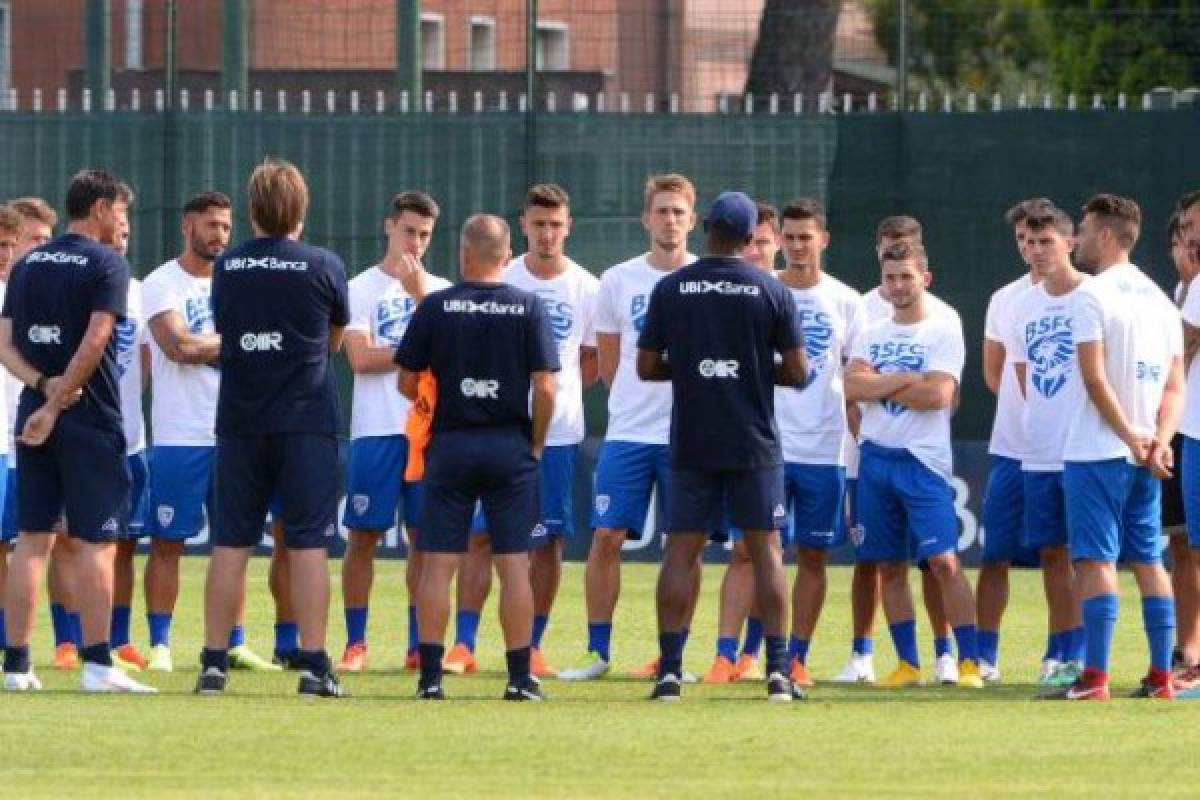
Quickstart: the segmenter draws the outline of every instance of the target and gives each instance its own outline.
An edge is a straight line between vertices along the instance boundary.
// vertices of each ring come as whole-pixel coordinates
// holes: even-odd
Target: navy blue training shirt
[[[214,267],[211,298],[215,329],[222,336],[219,362],[222,373],[218,398],[216,433],[221,436],[258,435],[276,433],[336,433],[338,426],[337,390],[329,346],[331,326],[345,326],[349,317],[345,268],[339,257],[330,251],[288,238],[266,237],[250,240],[223,254]]]
[[[670,443],[673,466],[688,469],[742,470],[778,465],[783,459],[774,412],[774,354],[803,346],[803,337],[790,291],[777,279],[754,268],[738,258],[706,257],[663,278],[652,292],[637,348],[666,353],[672,372],[673,401]]]
[[[108,247],[79,234],[67,233],[31,251],[11,269],[1,316],[11,320],[13,344],[26,361],[48,378],[62,375],[81,344],[92,312],[110,312],[120,321],[125,316],[130,270],[127,261]],[[122,430],[115,335],[109,339],[98,366],[84,386],[82,400],[62,413],[77,416],[105,429]],[[45,397],[28,386],[21,392],[18,424],[43,405]]]
[[[434,431],[488,427],[518,427],[528,434],[532,426],[529,410],[530,375],[536,371],[559,371],[560,365],[552,329],[543,301],[532,293],[504,284],[466,282],[429,294],[415,311],[396,354],[395,362],[410,373],[430,369],[437,382],[437,399],[433,420]]]

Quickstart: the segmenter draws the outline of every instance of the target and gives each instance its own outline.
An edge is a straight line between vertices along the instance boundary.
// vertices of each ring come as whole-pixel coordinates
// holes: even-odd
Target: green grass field
[[[164,692],[158,697],[82,696],[75,691],[78,676],[50,670],[49,621],[39,621],[34,656],[46,692],[0,695],[0,775],[8,797],[371,797],[380,796],[521,797],[728,797],[773,794],[832,796],[938,796],[1041,794],[1060,796],[1187,795],[1200,793],[1200,773],[1192,737],[1200,704],[1133,701],[1076,705],[1030,702],[1045,629],[1039,575],[1017,570],[1001,646],[1005,686],[971,692],[943,686],[897,691],[819,684],[806,704],[768,705],[761,685],[690,686],[677,707],[645,702],[649,685],[619,677],[588,684],[546,683],[549,704],[503,704],[503,651],[491,603],[479,639],[483,674],[447,680],[448,703],[419,705],[412,697],[416,678],[401,670],[404,614],[403,562],[379,564],[371,622],[372,671],[345,679],[355,696],[345,701],[304,701],[295,696],[295,675],[233,673],[227,697],[201,699],[191,694],[200,639],[204,559],[188,558],[173,637],[177,673],[146,678]],[[635,667],[654,653],[653,588],[656,566],[628,565],[614,633],[614,658],[619,670]],[[837,670],[847,656],[849,637],[848,569],[832,570],[829,601],[809,661],[818,679]],[[571,666],[585,644],[581,564],[570,564],[544,649],[555,666]],[[1124,576],[1124,606],[1115,644],[1115,688],[1125,693],[1144,671],[1145,649],[1133,582]],[[712,657],[720,567],[709,567],[688,653],[688,667],[700,673]],[[269,654],[273,618],[265,582],[265,559],[254,560],[247,632],[254,648]],[[895,663],[882,622],[875,663],[881,674]],[[344,640],[338,601],[331,615],[331,651],[338,655]],[[141,608],[135,609],[135,643],[145,645]],[[931,640],[922,629],[922,657],[931,662]]]

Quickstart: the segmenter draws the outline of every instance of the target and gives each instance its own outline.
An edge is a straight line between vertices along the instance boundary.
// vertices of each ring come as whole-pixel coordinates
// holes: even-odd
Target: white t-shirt
[[[1185,405],[1179,431],[1190,438],[1200,439],[1200,370],[1195,355],[1187,371],[1187,387]],[[1192,280],[1184,298],[1181,312],[1183,321],[1194,327],[1200,327],[1200,280]]]
[[[957,319],[944,314],[931,314],[917,324],[901,325],[889,319],[868,325],[852,346],[852,357],[864,361],[881,373],[912,372],[939,372],[948,374],[959,382],[966,357],[961,325]],[[887,400],[860,404],[863,410],[860,439],[887,447],[906,449],[923,464],[949,482],[952,476],[951,421],[953,408],[917,412]]]
[[[1087,282],[1071,295],[1072,332],[1076,343],[1101,341],[1104,345],[1105,374],[1134,432],[1153,434],[1167,376],[1173,359],[1184,351],[1180,313],[1163,292],[1133,264],[1125,263],[1111,267]],[[1094,461],[1122,458],[1133,460],[1129,449],[1103,419],[1089,397],[1074,418],[1067,437],[1064,453],[1064,461]]]
[[[350,317],[347,329],[366,334],[371,345],[398,347],[417,305],[398,279],[392,277],[375,265],[353,278],[348,285]],[[403,434],[411,404],[398,390],[395,371],[383,373],[354,375],[350,434],[352,439]],[[449,287],[451,282],[431,274],[427,279],[427,293]]]
[[[998,389],[995,415],[989,447],[989,454],[1015,459],[1022,459],[1025,443],[1021,434],[1022,399],[1008,351],[1016,318],[1021,312],[1019,305],[1021,299],[1033,284],[1030,274],[1026,274],[994,292],[989,302],[985,318],[985,338],[1005,347],[1006,353]]]
[[[142,313],[141,282],[131,277],[129,284],[126,318],[117,323],[114,332],[117,352],[116,356],[119,378],[119,391],[124,433],[127,445],[127,454],[131,455],[144,450],[146,446],[145,425],[142,401],[142,355],[141,346],[145,339],[145,319]]]
[[[644,254],[607,269],[601,277],[596,307],[594,331],[603,334],[616,334],[620,336],[620,360],[609,394],[606,440],[666,445],[669,439],[672,399],[670,382],[644,382],[636,374],[637,341],[643,325],[650,295],[658,281],[669,273],[651,266]],[[695,257],[689,254],[686,263],[695,262]]]
[[[210,446],[215,444],[214,428],[220,373],[210,366],[181,364],[168,358],[150,335],[152,387],[151,415],[155,444],[167,446]],[[142,307],[147,326],[160,314],[173,311],[179,314],[186,329],[193,334],[210,334],[214,332],[211,304],[211,277],[192,276],[174,258],[153,271],[142,283]]]
[[[1013,299],[1015,312],[1006,349],[1006,372],[1015,364],[1026,363],[1025,392],[1018,431],[1024,445],[1022,453],[1022,468],[1031,471],[1061,471],[1063,467],[1063,452],[1071,421],[1084,402],[1086,394],[1077,364],[1075,343],[1072,333],[1071,298],[1087,281],[1086,276],[1084,282],[1069,293],[1052,297],[1041,284],[1032,286]]]
[[[882,297],[881,288],[877,286],[863,295],[863,305],[866,316],[866,323],[870,323],[891,318],[894,314],[894,307]],[[931,316],[945,314],[958,318],[958,312],[931,292],[925,291],[924,296],[927,310]]]
[[[862,300],[856,291],[832,276],[822,274],[816,286],[808,289],[791,289],[804,335],[809,371],[808,383],[803,388],[775,387],[775,414],[782,442],[783,456],[786,463],[841,465],[845,463],[843,448],[847,426],[843,372],[844,360],[849,357],[851,344],[861,331],[865,321]]]
[[[504,281],[518,288],[533,292],[541,298],[551,323],[561,365],[557,378],[557,387],[554,410],[545,440],[548,446],[574,445],[582,441],[585,434],[582,379],[580,369],[580,347],[596,347],[594,323],[599,280],[578,264],[568,258],[566,270],[559,276],[546,281],[530,272],[525,262],[525,255],[511,260]]]

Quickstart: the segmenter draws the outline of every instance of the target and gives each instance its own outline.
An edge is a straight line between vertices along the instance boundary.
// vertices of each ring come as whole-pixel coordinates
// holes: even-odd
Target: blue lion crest
[[[135,321],[128,319],[124,319],[115,325],[114,334],[114,339],[116,346],[116,359],[119,376],[124,377],[132,363],[137,343],[136,339],[137,325]]]
[[[186,298],[184,305],[184,313],[186,325],[189,332],[193,334],[211,332],[213,328],[213,316],[210,296],[206,294]]]
[[[881,374],[912,372],[921,372],[925,365],[925,355],[924,348],[918,345],[908,345],[888,342],[880,346],[873,346],[873,367]],[[906,411],[907,407],[900,403],[885,398],[880,404],[887,413],[896,416]]]
[[[805,349],[809,368],[807,376],[801,388],[806,388],[814,382],[817,376],[827,368],[830,358],[830,345],[832,341],[834,332],[832,326],[825,324],[812,324],[804,326]]]
[[[409,296],[387,298],[380,300],[376,307],[375,314],[375,336],[377,341],[392,346],[399,346],[408,325],[415,310],[416,305]]]
[[[1063,388],[1072,373],[1075,355],[1075,350],[1070,330],[1060,329],[1034,339],[1028,346],[1028,356],[1032,365],[1031,384],[1043,397],[1052,398]]]
[[[631,322],[634,329],[639,333],[643,330],[648,306],[648,295],[644,294],[634,295],[631,300],[630,309]]]
[[[538,290],[538,294],[549,317],[556,344],[560,344],[570,336],[573,327],[574,315],[571,305],[559,299],[553,291],[547,290]]]

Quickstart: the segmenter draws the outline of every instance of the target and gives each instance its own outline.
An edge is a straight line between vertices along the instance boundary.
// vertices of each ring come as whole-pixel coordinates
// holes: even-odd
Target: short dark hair
[[[106,170],[95,168],[85,168],[76,173],[71,180],[66,193],[65,204],[68,218],[72,220],[82,220],[88,217],[92,208],[97,201],[115,202],[119,195],[119,180]]]
[[[552,209],[569,208],[570,203],[568,194],[561,186],[551,183],[536,184],[529,189],[524,200],[523,210],[533,207],[538,207]]]
[[[135,194],[130,185],[123,181],[118,181],[118,188],[117,201],[131,207],[134,203],[135,199]]]
[[[886,216],[878,225],[876,235],[876,245],[880,244],[884,238],[900,238],[911,239],[917,242],[922,242],[922,227],[920,223],[915,217],[904,215]]]
[[[183,214],[196,213],[202,213],[212,208],[227,210],[232,209],[231,199],[224,193],[217,191],[205,191],[195,195],[188,200],[183,209]]]
[[[773,229],[778,233],[780,226],[780,216],[778,211],[772,204],[761,202],[756,202],[757,214],[757,218],[756,225],[770,224]]]
[[[411,212],[427,218],[437,219],[440,214],[440,208],[430,195],[420,190],[408,190],[397,194],[392,199],[388,214],[388,218],[395,219],[405,212]]]
[[[1182,233],[1182,226],[1183,214],[1182,210],[1175,210],[1169,217],[1166,228],[1166,243],[1168,248],[1172,247],[1175,241]]]
[[[1013,227],[1025,221],[1035,209],[1043,208],[1048,206],[1053,207],[1053,203],[1050,199],[1043,197],[1037,197],[1024,200],[1016,204],[1006,211],[1004,218],[1007,225]]]
[[[1049,205],[1031,207],[1023,220],[1027,228],[1031,230],[1039,230],[1043,228],[1052,228],[1064,236],[1072,236],[1074,232],[1074,222],[1067,213],[1050,203]]]
[[[814,220],[822,230],[827,230],[827,219],[824,207],[816,200],[809,198],[800,198],[794,200],[785,207],[782,213],[782,220]]]
[[[880,256],[880,264],[887,262],[897,262],[911,260],[916,260],[923,269],[927,269],[928,265],[926,250],[920,241],[899,241],[888,246]]]
[[[1140,208],[1134,200],[1111,193],[1100,193],[1089,199],[1083,208],[1084,213],[1094,215],[1099,222],[1113,232],[1121,246],[1130,251],[1136,243],[1139,236],[1142,217]]]
[[[1177,202],[1176,209],[1179,212],[1186,212],[1193,206],[1200,203],[1200,190],[1194,190],[1183,195]]]

